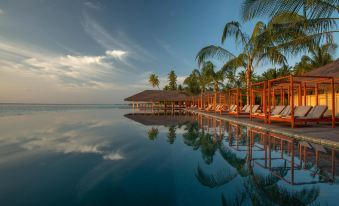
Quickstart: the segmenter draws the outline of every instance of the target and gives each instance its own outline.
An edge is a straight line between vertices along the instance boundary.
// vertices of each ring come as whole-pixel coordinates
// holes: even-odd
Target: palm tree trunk
[[[247,70],[246,79],[246,87],[247,85],[246,94],[246,104],[249,105],[250,103],[250,95],[251,79],[251,66],[248,66]]]

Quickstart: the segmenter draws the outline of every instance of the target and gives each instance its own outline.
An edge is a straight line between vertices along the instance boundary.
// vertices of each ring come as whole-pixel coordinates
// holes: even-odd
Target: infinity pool
[[[263,132],[229,123],[186,114],[132,114],[131,110],[123,108],[94,108],[38,111],[15,113],[8,112],[0,117],[0,206],[25,205],[239,205],[336,205],[339,192],[338,171],[339,161],[339,151],[306,142],[299,142],[290,138]]]

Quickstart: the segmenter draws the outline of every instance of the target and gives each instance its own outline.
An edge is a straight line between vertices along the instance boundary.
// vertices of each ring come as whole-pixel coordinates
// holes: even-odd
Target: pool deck
[[[291,128],[289,123],[283,123],[275,122],[269,125],[264,123],[264,120],[256,119],[251,119],[247,116],[241,116],[237,117],[233,115],[221,115],[217,113],[211,112],[205,112],[197,110],[186,109],[186,111],[197,114],[200,114],[209,117],[215,118],[221,120],[232,122],[239,125],[246,126],[262,130],[268,132],[270,132],[287,136],[300,140],[307,141],[313,143],[319,144],[337,149],[339,149],[339,124],[337,124],[335,128],[332,128],[330,124],[324,123],[317,124],[311,123],[307,125],[296,123],[295,128]]]

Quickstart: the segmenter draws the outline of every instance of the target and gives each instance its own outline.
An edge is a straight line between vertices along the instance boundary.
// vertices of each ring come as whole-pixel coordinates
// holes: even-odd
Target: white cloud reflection
[[[39,154],[46,152],[51,152],[67,154],[77,153],[82,154],[93,154],[100,155],[105,160],[110,160],[114,161],[126,159],[123,148],[116,148],[113,143],[114,139],[111,139],[104,135],[99,135],[93,132],[108,128],[112,126],[114,121],[110,120],[80,120],[76,121],[69,119],[55,119],[52,123],[50,119],[46,121],[54,125],[46,125],[43,118],[49,114],[42,114],[35,116],[25,115],[21,121],[16,116],[4,118],[4,117],[0,118],[0,122],[2,122],[4,127],[12,121],[8,121],[14,118],[18,120],[16,124],[20,129],[18,130],[9,130],[7,134],[6,129],[0,139],[0,146],[13,147],[18,147],[24,149],[21,151],[7,156],[10,160],[12,157],[16,158],[20,157],[24,158],[28,154],[34,153]],[[25,117],[35,117],[36,123],[19,124],[25,122]],[[6,162],[6,158],[2,158],[0,162]],[[18,155],[22,152],[22,156]]]

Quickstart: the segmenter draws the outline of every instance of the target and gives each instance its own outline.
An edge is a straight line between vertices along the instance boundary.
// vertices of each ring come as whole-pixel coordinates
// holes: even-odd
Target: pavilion
[[[138,93],[124,99],[124,101],[128,101],[133,103],[132,104],[133,108],[145,109],[160,110],[180,110],[187,107],[189,105],[193,102],[192,97],[183,92],[179,91],[175,91],[155,90],[145,90],[143,91]]]

